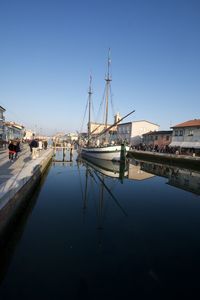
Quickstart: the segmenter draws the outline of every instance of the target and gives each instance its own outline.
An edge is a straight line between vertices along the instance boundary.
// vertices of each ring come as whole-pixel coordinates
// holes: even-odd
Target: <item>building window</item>
[[[169,141],[169,136],[166,136],[166,140]]]
[[[183,130],[180,130],[179,135],[179,136],[183,136]]]
[[[175,136],[178,136],[178,130],[175,130]]]
[[[158,136],[155,136],[155,140],[158,140]]]
[[[188,136],[193,136],[193,130],[189,130],[189,132]]]

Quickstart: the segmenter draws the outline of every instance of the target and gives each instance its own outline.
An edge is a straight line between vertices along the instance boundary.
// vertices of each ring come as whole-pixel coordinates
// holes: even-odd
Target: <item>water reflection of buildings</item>
[[[135,164],[130,161],[128,165],[128,179],[136,180],[140,181],[141,180],[145,180],[153,177],[156,176],[152,174],[145,171],[141,169],[139,164]]]
[[[140,170],[148,173],[151,174],[168,178],[168,184],[194,193],[200,195],[200,172],[195,171],[167,165],[143,161],[138,161],[140,165]]]

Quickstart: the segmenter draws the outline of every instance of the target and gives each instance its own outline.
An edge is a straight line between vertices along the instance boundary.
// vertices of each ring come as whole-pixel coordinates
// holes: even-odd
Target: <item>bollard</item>
[[[63,146],[63,163],[65,160],[65,150]]]
[[[124,143],[122,143],[121,146],[120,157],[120,161],[124,162],[126,157],[126,147]]]

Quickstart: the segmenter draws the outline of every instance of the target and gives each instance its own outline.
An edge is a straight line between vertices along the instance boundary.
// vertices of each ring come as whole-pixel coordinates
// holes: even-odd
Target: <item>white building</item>
[[[71,142],[79,140],[78,139],[78,134],[76,133],[69,133],[65,135],[65,140],[67,140]]]
[[[126,141],[130,144],[134,146],[136,146],[142,143],[142,135],[145,133],[152,131],[158,131],[159,129],[159,125],[153,123],[148,121],[142,120],[138,121],[135,121],[126,123],[118,124],[117,127],[117,133],[118,139],[122,141]]]
[[[183,149],[200,149],[200,119],[193,119],[195,120],[190,120],[176,125],[171,127],[173,129],[172,140],[171,144],[168,146],[175,147],[179,147]]]
[[[32,140],[34,132],[32,130],[28,129],[26,129],[25,132],[24,140],[28,141]]]
[[[5,133],[5,137],[6,141],[8,141],[14,139],[23,139],[24,137],[24,126],[16,123],[14,122],[10,122],[10,121],[8,122],[4,122]]]

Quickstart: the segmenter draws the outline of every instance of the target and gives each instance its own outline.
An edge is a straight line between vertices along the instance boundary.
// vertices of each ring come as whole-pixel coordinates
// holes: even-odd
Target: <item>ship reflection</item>
[[[108,177],[120,179],[123,184],[123,179],[128,177],[128,165],[124,162],[125,163],[120,163],[116,161],[112,161],[100,159],[93,158],[91,157],[86,158],[81,158],[81,161],[85,166],[90,167],[96,172],[100,173]]]
[[[108,204],[107,200],[112,199],[112,203],[118,208],[120,212],[123,216],[127,216],[127,213],[117,198],[116,193],[114,193],[115,184],[123,184],[123,180],[128,177],[128,171],[126,163],[121,164],[118,162],[107,161],[93,158],[85,159],[82,158],[77,161],[78,167],[82,165],[85,167],[85,174],[83,183],[81,182],[82,195],[83,201],[83,221],[84,223],[89,204],[89,202],[96,203],[97,228],[98,232],[98,246],[101,247],[102,245],[102,232],[104,228],[105,214],[106,209]]]
[[[137,160],[132,160],[129,162],[129,166],[131,165],[139,167],[140,171],[145,172],[149,174],[163,177],[168,178],[168,180],[167,184],[191,192],[195,194],[200,195],[200,172],[184,168],[177,167],[169,165],[149,162]]]

